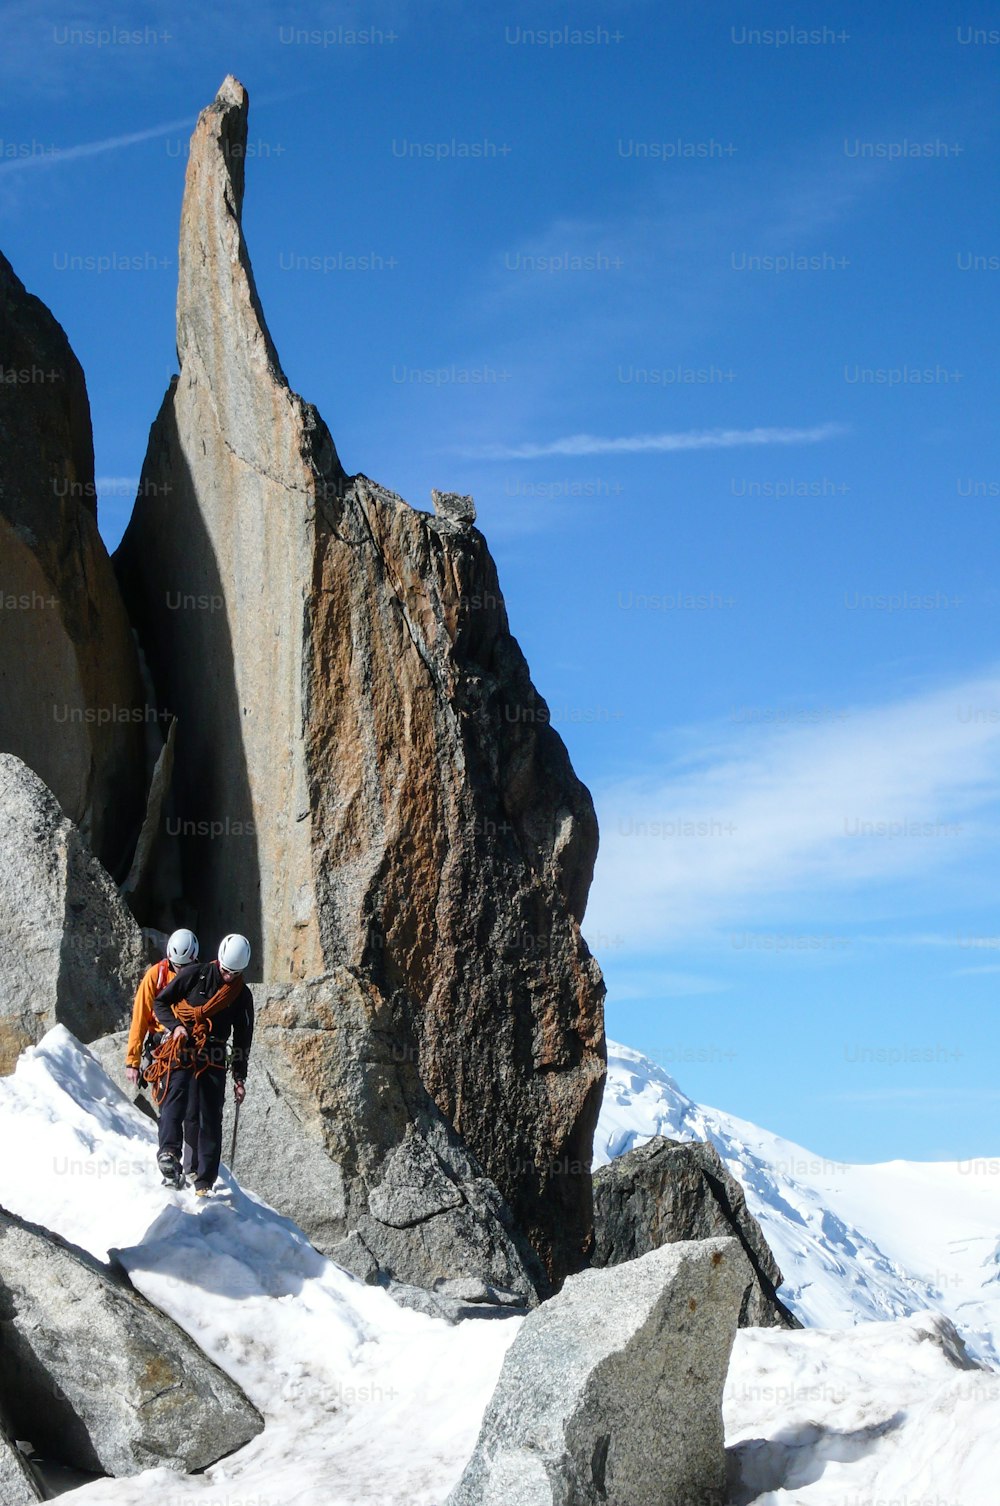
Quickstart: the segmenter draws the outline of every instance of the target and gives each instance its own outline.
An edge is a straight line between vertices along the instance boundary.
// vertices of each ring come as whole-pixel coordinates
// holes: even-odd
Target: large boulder
[[[494,1183],[482,1171],[423,1086],[414,1059],[397,1050],[390,1011],[372,984],[340,969],[307,983],[260,990],[247,1096],[240,1113],[235,1170],[240,1183],[295,1220],[319,1250],[366,1281],[387,1284],[399,1296],[402,1288],[421,1288],[437,1295],[427,1308],[450,1316],[496,1305],[533,1306],[547,1289],[545,1274]],[[105,1069],[123,1086],[124,1034],[118,1034],[92,1047]],[[234,1103],[228,1097],[223,1152],[229,1160]]]
[[[0,254],[0,620],[0,749],[17,754],[42,777],[99,858],[119,878],[124,877],[142,820],[145,796],[146,739],[159,740],[155,724],[149,725],[137,651],[108,554],[98,532],[90,411],[83,373],[64,332],[47,308],[24,288],[6,259]]]
[[[449,1292],[458,1284],[480,1284],[503,1300],[533,1306],[546,1278],[536,1256],[517,1230],[506,1202],[426,1091],[413,1056],[399,1050],[390,1009],[373,984],[342,968],[322,978],[271,990],[260,1016],[256,1042],[266,1089],[257,1102],[261,1120],[271,1097],[284,1108],[285,1135],[276,1124],[251,1124],[238,1152],[238,1174],[263,1196],[282,1200],[291,1216],[308,1218],[314,1243],[332,1258],[367,1279],[380,1279]],[[327,1170],[325,1195],[320,1201],[311,1178],[295,1173],[302,1142],[321,1148]],[[340,1198],[331,1196],[330,1171],[340,1180]],[[290,1186],[298,1189],[296,1212],[288,1208]]]
[[[528,1315],[508,1352],[472,1457],[446,1506],[635,1506],[722,1506],[726,1482],[722,1395],[744,1290],[753,1277],[738,1243],[730,1238],[669,1245],[612,1270],[592,1270],[570,1278],[559,1294]]]
[[[42,1456],[82,1470],[125,1476],[159,1465],[186,1472],[202,1469],[248,1442],[263,1429],[263,1420],[239,1388],[174,1324],[133,1289],[124,1273],[34,1225],[0,1210],[0,1409],[13,1436],[28,1439]]]
[[[207,939],[237,927],[252,938],[256,975],[273,984],[299,983],[345,965],[371,981],[391,1008],[396,1048],[413,1056],[425,1087],[501,1192],[555,1280],[586,1262],[591,1234],[590,1153],[604,1074],[603,981],[580,931],[597,845],[595,814],[510,632],[495,568],[468,498],[435,493],[436,515],[418,511],[364,476],[346,476],[324,420],[287,385],[263,316],[241,227],[248,103],[245,89],[231,76],[199,119],[190,147],[180,236],[177,344],[180,367],[154,423],[133,518],[115,558],[119,576],[162,702],[180,715],[174,771],[175,826],[199,930]]]
[[[595,1226],[593,1265],[603,1267],[633,1260],[664,1244],[730,1235],[739,1240],[756,1278],[747,1290],[739,1320],[740,1326],[777,1326],[795,1329],[802,1326],[776,1294],[783,1277],[759,1224],[746,1205],[743,1189],[725,1168],[714,1146],[707,1142],[682,1142],[656,1136],[601,1168],[594,1176]]]
[[[40,778],[17,757],[0,752],[0,952],[0,1073],[11,1072],[21,1051],[39,1040],[55,1023],[62,1023],[85,1043],[121,1026],[127,1019],[144,963],[143,937],[111,879]]]

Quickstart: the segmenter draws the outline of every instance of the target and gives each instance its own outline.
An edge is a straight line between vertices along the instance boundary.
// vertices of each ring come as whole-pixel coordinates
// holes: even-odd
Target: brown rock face
[[[107,869],[123,878],[142,821],[145,778],[146,707],[135,646],[109,559],[97,528],[90,413],[83,373],[61,327],[41,302],[27,293],[8,262],[0,255],[0,596],[0,749],[18,756],[41,776]]]
[[[590,1151],[604,1071],[603,982],[579,930],[598,844],[595,816],[510,631],[493,563],[467,497],[435,493],[436,516],[418,511],[363,476],[346,477],[322,418],[287,386],[261,313],[240,224],[248,97],[231,77],[200,119],[192,141],[181,227],[177,341],[181,370],[153,427],[139,501],[115,562],[162,699],[179,718],[174,787],[187,881],[206,947],[226,929],[246,929],[266,982],[291,985],[344,965],[369,981],[386,1002],[401,1051],[412,1053],[427,1090],[502,1193],[555,1280],[584,1264],[591,1230]]]
[[[314,606],[307,757],[311,777],[319,929],[325,955],[365,969],[392,1002],[400,1039],[415,1044],[423,1078],[435,1100],[503,1191],[553,1273],[579,1268],[589,1234],[589,1160],[603,1074],[603,981],[578,929],[593,869],[597,832],[589,795],[576,779],[509,629],[493,562],[481,533],[432,519],[358,476],[343,500],[329,505],[333,523],[321,541],[320,587]]]

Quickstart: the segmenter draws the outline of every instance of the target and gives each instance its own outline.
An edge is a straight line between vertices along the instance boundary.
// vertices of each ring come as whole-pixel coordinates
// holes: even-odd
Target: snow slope
[[[317,1254],[296,1227],[230,1183],[230,1200],[207,1204],[160,1186],[153,1159],[153,1126],[113,1085],[86,1050],[59,1026],[20,1059],[14,1076],[0,1079],[0,1203],[102,1256],[117,1248],[136,1285],[242,1384],[266,1417],[265,1431],[244,1449],[198,1476],[155,1469],[129,1479],[95,1481],[59,1498],[77,1506],[310,1506],[442,1506],[474,1443],[480,1419],[519,1320],[468,1321],[456,1327],[398,1308],[382,1291],[365,1286]],[[995,1506],[996,1437],[1000,1435],[1000,1376],[972,1366],[947,1318],[928,1314],[833,1332],[746,1330],[738,1334],[723,1405],[733,1470],[731,1506],[868,1506],[872,1501]],[[615,1077],[613,1142],[620,1149],[638,1129],[624,1122],[639,1111],[620,1096],[656,1068],[630,1052],[627,1079]]]
[[[1000,1411],[1000,1375],[969,1366],[954,1328],[943,1317],[928,1313],[891,1323],[865,1323],[849,1331],[743,1330],[738,1334],[723,1401],[727,1443],[733,1467],[731,1506],[963,1506],[996,1506]]]
[[[881,1320],[933,1309],[947,1314],[960,1329],[972,1352],[994,1365],[1000,1364],[1000,1161],[858,1165],[828,1161],[793,1143],[724,1112],[692,1102],[662,1068],[636,1050],[609,1042],[609,1075],[595,1142],[595,1168],[657,1133],[676,1139],[710,1139],[727,1167],[740,1183],[786,1278],[780,1294],[807,1326],[843,1328],[865,1320]]]
[[[103,1259],[115,1248],[137,1288],[171,1317],[242,1387],[267,1418],[265,1432],[230,1459],[190,1478],[159,1468],[128,1480],[93,1483],[64,1498],[145,1506],[150,1502],[216,1506],[255,1499],[262,1503],[404,1503],[415,1506],[443,1500],[472,1451],[482,1414],[519,1320],[471,1322],[456,1326],[399,1308],[382,1290],[366,1286],[319,1255],[296,1226],[232,1185],[232,1205],[164,1188],[155,1167],[155,1126],[124,1097],[88,1052],[61,1026],[20,1058],[14,1075],[0,1080],[0,1205],[44,1225]]]

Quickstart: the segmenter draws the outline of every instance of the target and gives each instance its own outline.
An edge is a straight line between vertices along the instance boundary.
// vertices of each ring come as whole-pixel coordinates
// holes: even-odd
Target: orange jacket
[[[162,1030],[153,1012],[153,1000],[176,975],[174,968],[167,958],[149,967],[141,980],[135,996],[126,1054],[126,1067],[140,1068],[143,1045],[148,1032]]]

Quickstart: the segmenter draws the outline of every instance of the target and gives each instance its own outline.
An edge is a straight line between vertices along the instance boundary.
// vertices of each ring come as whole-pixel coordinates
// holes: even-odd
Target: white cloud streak
[[[712,450],[751,446],[774,446],[821,443],[846,432],[845,427],[836,423],[826,423],[810,428],[772,428],[695,430],[619,437],[603,437],[586,434],[578,434],[542,443],[527,443],[516,445],[487,445],[459,451],[468,458],[507,460],[553,457],[578,457],[612,454]]]
[[[6,176],[40,168],[60,166],[65,163],[122,149],[151,140],[159,139],[174,131],[184,130],[188,135],[194,126],[191,116],[181,118],[139,131],[56,150],[40,152],[0,163],[0,175]]]
[[[667,998],[682,998],[727,992],[733,985],[700,974],[643,968],[631,968],[627,966],[615,970],[614,997],[616,1004]],[[592,939],[588,928],[584,928],[588,942],[607,967],[607,953],[603,951],[599,938]]]
[[[952,1088],[920,1087],[856,1090],[847,1092],[825,1093],[817,1095],[822,1101],[829,1102],[903,1105],[908,1102],[920,1107],[932,1103],[955,1103],[964,1105],[971,1101],[990,1103],[1000,1100],[1000,1090],[971,1088],[966,1085]]]
[[[703,757],[693,766],[689,758],[594,791],[602,837],[585,934],[589,928],[622,936],[624,947],[644,950],[710,936],[725,928],[769,923],[827,925],[837,904],[862,912],[876,892],[913,890],[933,904],[947,876],[971,885],[1000,830],[1000,723],[963,717],[963,707],[1000,705],[1000,677],[985,677],[933,693],[852,713],[834,726],[763,729],[705,727],[696,735]]]

